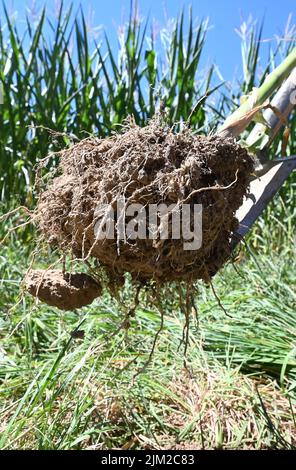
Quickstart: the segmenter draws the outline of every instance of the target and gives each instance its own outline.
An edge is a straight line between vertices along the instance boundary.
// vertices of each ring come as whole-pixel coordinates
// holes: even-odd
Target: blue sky
[[[203,0],[139,0],[140,15],[145,18],[149,14],[151,18],[155,18],[160,28],[166,24],[166,18],[175,17],[182,8],[187,10],[189,5],[193,5],[193,17],[204,18],[209,17],[211,28],[208,34],[207,45],[204,60],[208,63],[216,62],[225,79],[231,79],[236,71],[239,75],[241,62],[239,37],[235,31],[243,21],[247,21],[250,16],[261,21],[264,17],[264,37],[266,41],[264,46],[267,50],[268,45],[275,35],[283,35],[289,14],[292,13],[292,23],[296,22],[296,0],[290,0]],[[93,27],[102,25],[111,36],[114,47],[116,43],[116,28],[125,22],[129,14],[130,0],[85,0],[81,1],[73,0],[75,9],[82,5],[86,15],[90,20]],[[40,6],[46,3],[49,16],[54,14],[54,10],[59,1],[55,0],[37,1],[31,0],[25,3],[21,0],[3,0],[11,14],[17,10],[19,21],[25,10],[25,6],[34,4],[37,11]],[[71,0],[64,0],[65,7],[70,4]]]

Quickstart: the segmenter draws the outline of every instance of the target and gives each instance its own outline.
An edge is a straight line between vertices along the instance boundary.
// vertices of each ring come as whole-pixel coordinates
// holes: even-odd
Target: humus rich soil
[[[29,293],[51,306],[57,307],[62,310],[69,310],[82,307],[89,304],[101,294],[101,289],[99,284],[91,277],[83,273],[64,273],[59,270],[43,270],[30,270],[29,271],[25,278],[25,285]]]
[[[63,253],[69,253],[82,260],[96,260],[99,271],[103,270],[113,285],[121,284],[124,273],[130,273],[132,280],[144,284],[152,280],[160,284],[172,281],[185,281],[189,283],[199,279],[208,281],[229,258],[231,237],[237,226],[235,213],[242,203],[243,197],[247,192],[253,167],[253,158],[231,138],[224,139],[218,136],[197,136],[187,129],[177,133],[153,120],[144,128],[133,125],[120,134],[105,139],[89,138],[59,153],[58,170],[41,193],[35,213],[35,220],[42,237],[52,246],[57,248]],[[202,246],[196,250],[184,250],[184,240],[181,232],[181,239],[172,239],[172,211],[166,219],[169,237],[162,239],[160,233],[161,221],[152,238],[147,224],[147,237],[140,239],[131,239],[119,236],[119,226],[123,219],[117,212],[117,200],[124,197],[125,209],[132,204],[140,204],[146,209],[152,204],[176,205],[174,211],[182,212],[182,205],[189,204],[192,211],[195,204],[202,204]],[[98,239],[94,228],[107,221],[105,211],[96,209],[107,203],[114,213],[114,237]],[[128,217],[124,224],[129,222]]]

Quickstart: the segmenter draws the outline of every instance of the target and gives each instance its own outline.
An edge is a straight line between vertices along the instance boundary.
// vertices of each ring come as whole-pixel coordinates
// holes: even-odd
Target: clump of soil
[[[82,307],[91,303],[101,294],[101,287],[93,278],[86,274],[82,273],[64,273],[59,270],[29,270],[24,280],[24,284],[26,289],[30,294],[51,306],[57,307],[62,310],[71,310]]]
[[[121,282],[125,272],[129,272],[133,280],[145,283],[152,279],[161,284],[170,281],[181,281],[192,282],[197,279],[209,280],[229,257],[231,237],[238,224],[235,215],[248,189],[251,174],[254,166],[252,157],[231,138],[225,139],[218,136],[197,136],[187,129],[178,134],[154,120],[144,128],[133,125],[120,134],[105,139],[89,138],[61,152],[57,172],[40,195],[35,215],[39,229],[44,239],[53,247],[57,247],[63,252],[70,252],[82,260],[96,259],[114,285]],[[189,204],[192,211],[195,204],[202,204],[202,246],[197,250],[184,250],[184,237],[177,239],[161,239],[159,226],[152,239],[147,231],[146,239],[122,239],[119,235],[122,219],[117,212],[117,200],[124,198],[126,208],[133,204],[140,204],[147,208],[152,204],[175,204],[177,209],[182,212],[182,204]],[[95,228],[106,220],[106,211],[97,209],[100,204],[111,205],[114,211],[115,225],[115,238],[96,239]],[[167,220],[169,236],[172,232],[173,219],[171,213]],[[128,217],[124,223],[124,228],[129,221]]]

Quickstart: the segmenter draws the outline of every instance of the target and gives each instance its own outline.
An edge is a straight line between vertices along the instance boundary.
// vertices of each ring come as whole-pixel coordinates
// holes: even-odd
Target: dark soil
[[[71,310],[82,307],[89,304],[101,294],[101,289],[97,282],[91,277],[83,273],[64,273],[59,270],[30,270],[26,276],[24,282],[26,290],[32,295],[51,306],[57,307],[62,310]]]
[[[250,178],[254,166],[252,157],[231,138],[225,139],[215,135],[207,137],[194,135],[188,129],[178,134],[154,121],[149,124],[144,129],[134,125],[123,132],[107,139],[89,138],[60,153],[58,170],[41,193],[35,215],[42,237],[52,246],[83,260],[96,260],[98,267],[103,270],[114,285],[121,284],[124,273],[129,272],[133,280],[145,283],[152,279],[161,284],[172,281],[192,282],[197,279],[208,281],[229,258],[231,237],[237,226],[235,214],[248,190]],[[202,204],[203,211],[202,224],[202,247],[197,250],[184,251],[184,239],[161,239],[158,232],[155,239],[119,239],[119,228],[120,220],[116,211],[116,202],[119,197],[125,197],[126,207],[133,203],[140,203],[146,207],[150,204],[176,204],[178,209],[184,204]],[[94,229],[104,218],[105,212],[95,212],[99,204],[111,204],[115,212],[115,239],[96,239]],[[172,230],[172,213],[168,219],[169,235]]]

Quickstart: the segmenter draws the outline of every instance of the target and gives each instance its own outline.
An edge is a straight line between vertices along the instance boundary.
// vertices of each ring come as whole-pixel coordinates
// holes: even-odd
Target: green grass
[[[296,373],[295,262],[295,247],[286,237],[286,245],[275,251],[272,246],[272,234],[265,232],[265,252],[254,248],[257,237],[253,235],[251,253],[245,249],[234,266],[228,265],[214,280],[215,289],[229,316],[223,313],[210,289],[201,284],[195,300],[198,311],[198,322],[192,317],[189,346],[184,367],[184,346],[181,342],[185,321],[177,301],[169,305],[165,313],[164,327],[159,336],[151,362],[138,374],[147,363],[161,319],[159,311],[140,305],[128,331],[118,330],[126,309],[107,295],[80,311],[63,313],[44,305],[34,305],[29,297],[19,298],[19,283],[28,265],[29,248],[12,234],[1,254],[0,263],[1,280],[0,367],[1,426],[0,449],[20,448],[51,449],[165,448],[292,448],[295,444],[295,421],[294,417]],[[70,333],[77,329],[84,332],[84,339],[74,339]]]

